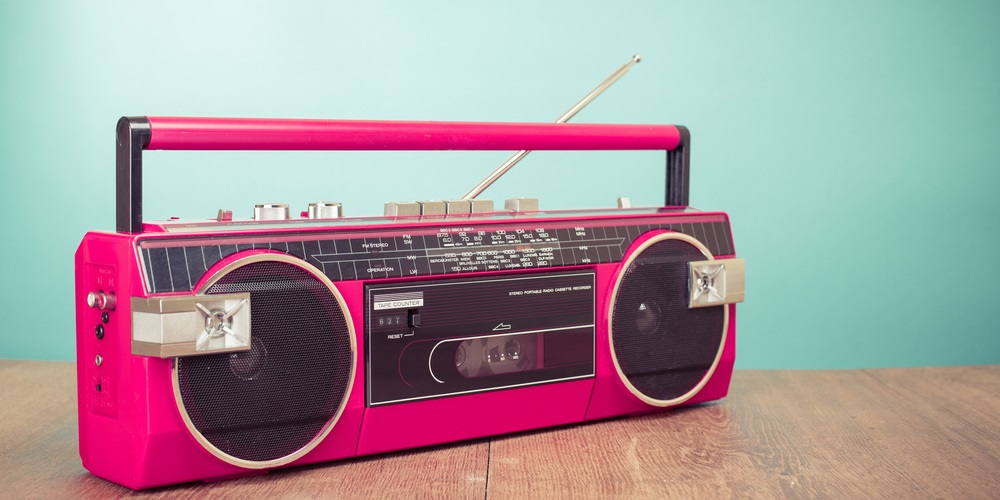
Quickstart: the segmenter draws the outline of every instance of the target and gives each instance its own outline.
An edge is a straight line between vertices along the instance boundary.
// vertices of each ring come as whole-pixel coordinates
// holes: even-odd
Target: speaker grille
[[[705,260],[706,256],[698,247],[681,239],[669,237],[652,244],[638,254],[623,273],[616,292],[611,325],[613,352],[622,374],[639,393],[658,402],[672,401],[688,394],[709,376],[721,347],[726,319],[724,307],[688,308],[688,262]]]
[[[228,461],[228,457],[251,462],[267,462],[280,459],[312,445],[336,416],[349,390],[353,360],[350,328],[336,298],[324,283],[300,267],[282,261],[258,261],[239,267],[225,275],[206,290],[207,294],[250,292],[251,300],[251,347],[250,351],[178,358],[176,364],[178,392],[191,424]]]

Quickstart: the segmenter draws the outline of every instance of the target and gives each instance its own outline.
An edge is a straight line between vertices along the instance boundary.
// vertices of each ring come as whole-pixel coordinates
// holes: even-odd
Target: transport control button
[[[466,215],[471,213],[472,206],[470,200],[449,200],[445,201],[446,211],[447,215]]]
[[[421,210],[421,215],[425,216],[430,215],[444,215],[447,213],[446,204],[444,201],[418,201]]]
[[[471,202],[471,207],[472,213],[476,214],[483,213],[489,213],[494,212],[494,200],[486,200],[472,199]]]
[[[539,210],[539,203],[537,198],[509,198],[505,200],[505,209],[516,212],[534,212]]]
[[[395,217],[416,216],[420,215],[420,204],[417,202],[388,202],[384,204],[384,215],[387,217]]]

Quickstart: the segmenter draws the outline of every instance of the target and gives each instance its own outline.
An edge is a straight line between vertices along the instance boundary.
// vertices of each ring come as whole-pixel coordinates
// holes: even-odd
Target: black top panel
[[[345,231],[341,229],[327,233],[293,234],[229,235],[186,239],[170,238],[142,239],[138,244],[148,291],[155,293],[190,291],[209,268],[224,258],[240,251],[255,249],[273,250],[297,256],[317,267],[333,281],[455,274],[468,272],[516,270],[618,262],[635,239],[650,230],[667,229],[690,235],[703,243],[714,256],[734,254],[728,219],[712,216],[712,220],[687,221],[688,217],[676,217],[574,221],[540,221],[536,224],[523,220],[501,224],[477,224],[464,227],[390,227],[364,231]]]

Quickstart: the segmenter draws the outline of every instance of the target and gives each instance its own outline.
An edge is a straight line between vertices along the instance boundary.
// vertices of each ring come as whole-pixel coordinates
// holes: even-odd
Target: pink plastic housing
[[[145,224],[140,234],[90,232],[83,238],[75,257],[80,452],[84,466],[95,475],[134,489],[200,480],[214,480],[262,473],[223,462],[203,448],[186,428],[173,394],[170,360],[132,354],[130,298],[149,298],[137,248],[140,241],[153,239],[164,241],[193,237],[190,233],[173,232],[168,225]],[[364,285],[388,281],[405,282],[409,278],[363,279],[336,282],[355,327],[358,363],[344,412],[320,445],[286,467],[627,415],[666,410],[645,403],[629,391],[615,370],[607,331],[612,288],[622,271],[621,261],[601,264],[539,269],[529,271],[592,270],[596,278],[595,376],[590,378],[374,407],[365,406]],[[666,125],[509,124],[425,122],[384,122],[148,117],[151,136],[146,149],[340,149],[367,150],[390,149],[577,149],[675,149],[682,139],[678,127]],[[726,214],[686,211],[684,206],[640,212],[623,210],[612,214],[532,213],[524,220],[504,214],[467,217],[455,223],[493,229],[539,223],[571,224],[575,221],[644,219],[657,222],[690,222],[706,219],[728,221]],[[287,228],[268,226],[267,235],[315,233],[344,239],[364,230],[393,231],[432,229],[451,223],[448,219],[399,221],[376,218],[328,224],[289,224]],[[735,305],[728,305],[729,320],[721,357],[710,379],[685,405],[720,399],[727,394],[735,356]],[[252,224],[214,229],[208,222],[197,238],[240,235],[250,241],[263,233]],[[87,294],[97,291],[115,295],[117,304],[112,312],[88,307]],[[437,278],[512,275],[526,270],[449,274]],[[193,281],[203,282],[216,268],[253,250],[233,254]],[[424,427],[400,426],[397,422],[425,423]],[[629,253],[651,232],[634,241]],[[193,291],[157,295],[194,295]],[[420,282],[436,278],[421,275]]]
[[[145,238],[174,238],[188,235],[163,232],[162,228],[147,224],[147,232],[140,235],[88,232],[76,253],[76,292],[80,451],[84,466],[95,475],[134,489],[199,480],[209,480],[261,473],[225,463],[202,448],[185,427],[172,391],[171,360],[131,354],[130,297],[148,297],[136,250],[138,240]],[[596,365],[594,378],[366,408],[364,362],[358,363],[346,410],[323,442],[300,459],[282,467],[320,462],[619,416],[665,410],[645,403],[629,392],[614,368],[607,334],[611,288],[622,270],[620,263],[557,268],[594,270],[596,277]],[[706,385],[686,405],[723,398],[727,393],[735,357],[735,305],[729,305],[730,320],[720,362]],[[363,290],[366,284],[407,279],[341,281],[334,284],[345,299],[355,327],[359,361],[365,359]],[[106,324],[102,323],[100,310],[88,307],[86,298],[89,291],[115,292],[117,305]],[[318,227],[304,230],[349,235],[360,229],[386,229],[386,225],[345,227]],[[660,213],[658,219],[692,220],[696,217],[727,217],[723,214],[679,212],[672,216]],[[392,227],[393,231],[441,226],[442,220]],[[517,225],[510,221],[481,221],[478,226],[494,228]],[[494,273],[468,273],[460,276],[511,275],[519,270]],[[400,422],[426,422],[426,427],[398,426]],[[94,330],[102,324],[103,338],[98,340]],[[566,219],[535,219],[539,223]],[[98,354],[103,359],[99,367],[94,360]],[[641,216],[622,214],[621,220]],[[301,235],[302,228],[287,230]],[[242,256],[240,252],[222,262]]]

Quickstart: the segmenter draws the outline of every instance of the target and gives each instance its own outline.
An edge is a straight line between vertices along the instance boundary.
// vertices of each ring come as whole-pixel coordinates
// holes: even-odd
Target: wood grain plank
[[[192,483],[155,489],[142,494],[145,498],[202,498],[206,497],[237,498],[362,498],[425,497],[468,498],[482,499],[485,494],[488,441],[482,440],[473,442],[286,469],[251,477],[207,483]],[[88,490],[76,492],[88,496],[104,496],[108,482],[100,487],[88,484]]]
[[[19,498],[117,498],[134,495],[132,491],[90,475],[82,466],[78,453],[75,381],[75,365],[70,363],[21,362],[0,360],[0,396],[5,404],[0,404],[0,477],[3,481],[0,497]],[[414,496],[446,496],[452,498],[483,498],[485,493],[489,444],[485,439],[467,443],[282,470],[259,476],[209,483],[192,483],[142,492],[145,497],[204,497],[242,498],[255,497],[286,498]]]
[[[93,478],[83,470],[77,448],[76,379],[75,363],[29,362],[0,360],[0,446],[0,477],[4,477],[1,495],[13,498],[44,498],[49,493],[59,496],[67,495],[66,485]]]
[[[942,431],[941,423],[924,414],[924,408],[916,406],[866,373],[857,371],[749,372],[747,380],[739,379],[734,389],[739,403],[745,404],[748,414],[740,414],[741,427],[755,421],[772,422],[776,432],[780,432],[789,444],[780,446],[782,453],[798,457],[804,466],[789,471],[792,476],[808,479],[802,482],[807,496],[830,494],[834,496],[893,497],[951,497],[988,498],[994,496],[993,491],[982,480],[1000,473],[997,468],[970,468],[957,461],[963,450],[955,446]],[[766,396],[757,392],[761,385],[770,386]],[[784,493],[800,492],[787,488]],[[819,486],[814,492],[810,485]]]
[[[971,467],[981,467],[986,472],[995,472],[988,482],[1000,493],[1000,423],[1000,366],[966,366],[962,367],[939,367],[866,370],[873,377],[905,398],[924,419],[933,420],[955,451],[955,458]]]
[[[463,498],[541,496],[620,497],[743,497],[938,497],[995,498],[1000,482],[1000,366],[850,371],[737,371],[730,396],[720,402],[658,414],[616,419],[420,450],[283,470],[260,476],[210,483],[194,483],[142,492],[149,497],[272,497],[276,498],[353,497],[459,497]],[[79,462],[76,434],[75,367],[70,363],[0,361],[0,474],[4,485],[0,497],[23,498],[82,497],[118,498],[136,493],[87,474]]]
[[[737,372],[730,397],[718,403],[656,415],[622,419],[498,439],[492,444],[488,496],[634,496],[899,497],[956,497],[987,498],[995,495],[990,478],[1000,475],[995,462],[972,468],[962,462],[964,448],[943,431],[939,423],[918,413],[926,408],[915,405],[868,374],[857,371],[766,372]]]
[[[646,497],[663,495],[682,498],[703,497],[730,497],[736,495],[726,477],[726,470],[734,466],[733,454],[740,451],[729,428],[730,410],[723,406],[707,406],[692,410],[678,410],[666,419],[661,415],[627,418],[528,433],[496,439],[491,446],[490,469],[487,497]],[[744,467],[752,468],[752,464],[745,462]]]

